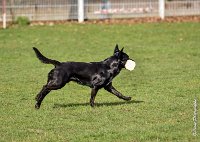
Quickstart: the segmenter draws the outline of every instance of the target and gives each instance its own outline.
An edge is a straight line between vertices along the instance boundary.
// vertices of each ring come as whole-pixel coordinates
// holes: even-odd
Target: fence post
[[[159,0],[159,15],[161,19],[164,19],[165,17],[165,0]]]
[[[78,0],[78,22],[81,23],[84,21],[84,0]]]
[[[2,0],[2,13],[3,25],[3,29],[6,29],[6,0]]]

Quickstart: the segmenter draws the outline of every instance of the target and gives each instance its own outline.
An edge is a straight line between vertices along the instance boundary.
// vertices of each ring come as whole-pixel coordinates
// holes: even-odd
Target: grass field
[[[195,137],[191,134],[194,127],[193,117],[194,111],[193,104],[195,96],[199,107],[200,97],[199,98],[200,87],[200,23],[153,23],[151,24],[119,25],[96,25],[90,24],[80,25],[72,24],[53,26],[15,27],[5,30],[0,30],[0,101],[1,105],[0,110],[0,141],[4,142],[17,141],[15,142],[49,141],[56,142],[61,141],[65,142],[70,141],[128,142],[161,141],[199,141],[199,136]],[[116,88],[125,95],[132,97],[132,101],[128,102],[119,99],[103,90],[99,92],[96,98],[96,108],[89,107],[90,88],[78,85],[74,83],[70,83],[60,90],[51,92],[44,100],[40,110],[35,110],[34,106],[35,102],[34,98],[41,88],[46,82],[47,78],[47,74],[53,66],[40,63],[33,52],[32,47],[35,46],[39,48],[43,54],[50,58],[62,61],[82,61],[86,62],[95,61],[100,61],[112,55],[116,42],[121,46],[125,46],[125,51],[136,61],[137,65],[134,71],[123,70],[120,75],[116,77],[113,83]]]

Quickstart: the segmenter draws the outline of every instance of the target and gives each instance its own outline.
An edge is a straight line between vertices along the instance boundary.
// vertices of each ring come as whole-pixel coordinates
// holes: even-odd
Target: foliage
[[[30,21],[28,17],[23,16],[19,16],[19,18],[18,16],[15,22],[17,25],[22,26],[26,26],[30,24]]]

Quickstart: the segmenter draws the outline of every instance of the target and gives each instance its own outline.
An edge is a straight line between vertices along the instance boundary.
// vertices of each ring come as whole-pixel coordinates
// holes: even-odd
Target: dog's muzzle
[[[125,64],[125,68],[130,71],[134,70],[134,69],[136,65],[136,63],[132,60],[127,60],[127,62]]]

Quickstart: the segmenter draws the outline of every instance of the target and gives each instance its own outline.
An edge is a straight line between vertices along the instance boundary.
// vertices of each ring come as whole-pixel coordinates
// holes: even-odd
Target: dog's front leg
[[[132,97],[124,96],[112,86],[112,82],[110,83],[106,86],[105,85],[104,89],[113,94],[119,98],[127,101],[131,100],[131,98]]]
[[[92,88],[90,102],[90,106],[93,107],[94,107],[94,101],[97,93],[99,89],[97,87],[93,87],[95,88]]]

